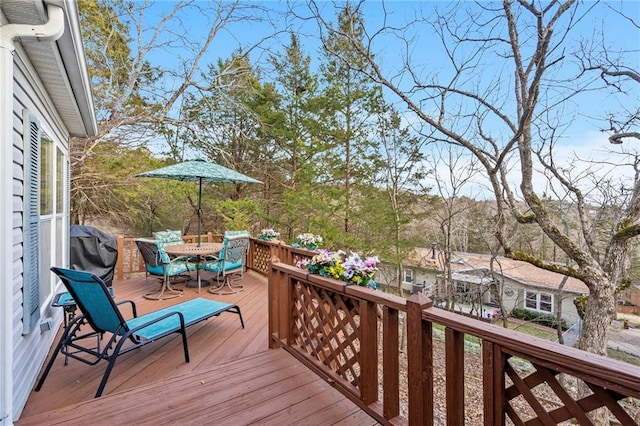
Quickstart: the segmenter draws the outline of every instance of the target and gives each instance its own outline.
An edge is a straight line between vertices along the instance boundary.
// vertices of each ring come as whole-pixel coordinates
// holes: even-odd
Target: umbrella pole
[[[202,215],[201,208],[202,186],[202,177],[200,177],[199,180],[199,186],[198,205],[198,209],[197,213],[198,217],[198,225],[197,232],[198,230],[197,241],[197,245],[199,248],[201,241],[201,213]]]

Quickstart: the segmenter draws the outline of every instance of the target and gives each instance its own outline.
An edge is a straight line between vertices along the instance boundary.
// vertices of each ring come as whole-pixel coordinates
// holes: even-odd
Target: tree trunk
[[[603,277],[602,285],[591,288],[588,300],[587,305],[582,332],[577,342],[576,347],[582,350],[603,355],[607,354],[608,329],[612,318],[612,313],[615,312],[615,302],[614,287],[607,278]]]

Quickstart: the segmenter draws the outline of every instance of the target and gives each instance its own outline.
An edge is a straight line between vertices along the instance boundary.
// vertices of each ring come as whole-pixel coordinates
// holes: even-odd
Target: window
[[[412,283],[413,281],[413,270],[409,269],[403,269],[403,283]]]
[[[456,281],[455,282],[455,292],[459,294],[465,294],[469,292],[471,290],[470,289],[466,282]]]
[[[53,213],[54,189],[55,185],[54,176],[54,143],[43,134],[41,140],[40,167],[40,215],[50,215]]]
[[[56,151],[56,206],[55,211],[58,215],[64,212],[64,194],[66,187],[65,158],[63,153],[59,148]]]
[[[525,299],[524,304],[526,309],[549,313],[553,313],[553,295],[548,293],[533,292],[529,291],[525,291]]]
[[[64,237],[66,233],[68,219],[65,210],[65,200],[64,195],[67,188],[66,170],[67,162],[61,149],[43,131],[41,139],[41,153],[40,160],[41,164],[40,199],[41,210],[40,215],[40,243],[41,247],[40,270],[40,302],[43,306],[53,292],[56,281],[50,271],[51,266],[61,266],[65,265],[66,256],[65,255],[66,245]]]
[[[68,233],[68,174],[69,164],[60,142],[50,137],[43,131],[37,118],[25,109],[24,114],[24,141],[25,150],[24,175],[23,252],[23,334],[31,333],[37,325],[41,316],[41,309],[48,307],[48,301],[55,292],[56,280],[50,270],[53,265],[64,266],[67,259],[65,255],[67,246],[65,237]]]

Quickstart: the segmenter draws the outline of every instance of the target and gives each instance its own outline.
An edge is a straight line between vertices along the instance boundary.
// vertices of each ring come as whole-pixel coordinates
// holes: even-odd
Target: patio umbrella
[[[191,160],[164,167],[135,175],[135,177],[141,177],[160,178],[193,182],[198,182],[199,186],[198,201],[198,245],[200,244],[201,220],[202,213],[201,209],[202,187],[202,182],[223,183],[262,183],[262,182],[231,169],[227,168],[216,163],[202,160]]]

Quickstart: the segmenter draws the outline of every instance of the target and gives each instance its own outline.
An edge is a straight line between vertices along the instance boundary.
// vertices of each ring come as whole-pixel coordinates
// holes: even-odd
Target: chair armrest
[[[170,257],[170,263],[178,262],[181,261],[185,261],[185,262],[189,261],[190,257],[188,256],[181,255],[181,256]]]
[[[128,300],[124,300],[117,302],[116,301],[116,306],[119,306],[124,304],[127,303],[131,305],[131,307],[133,318],[137,317],[137,309],[134,301],[130,300],[126,299]]]

